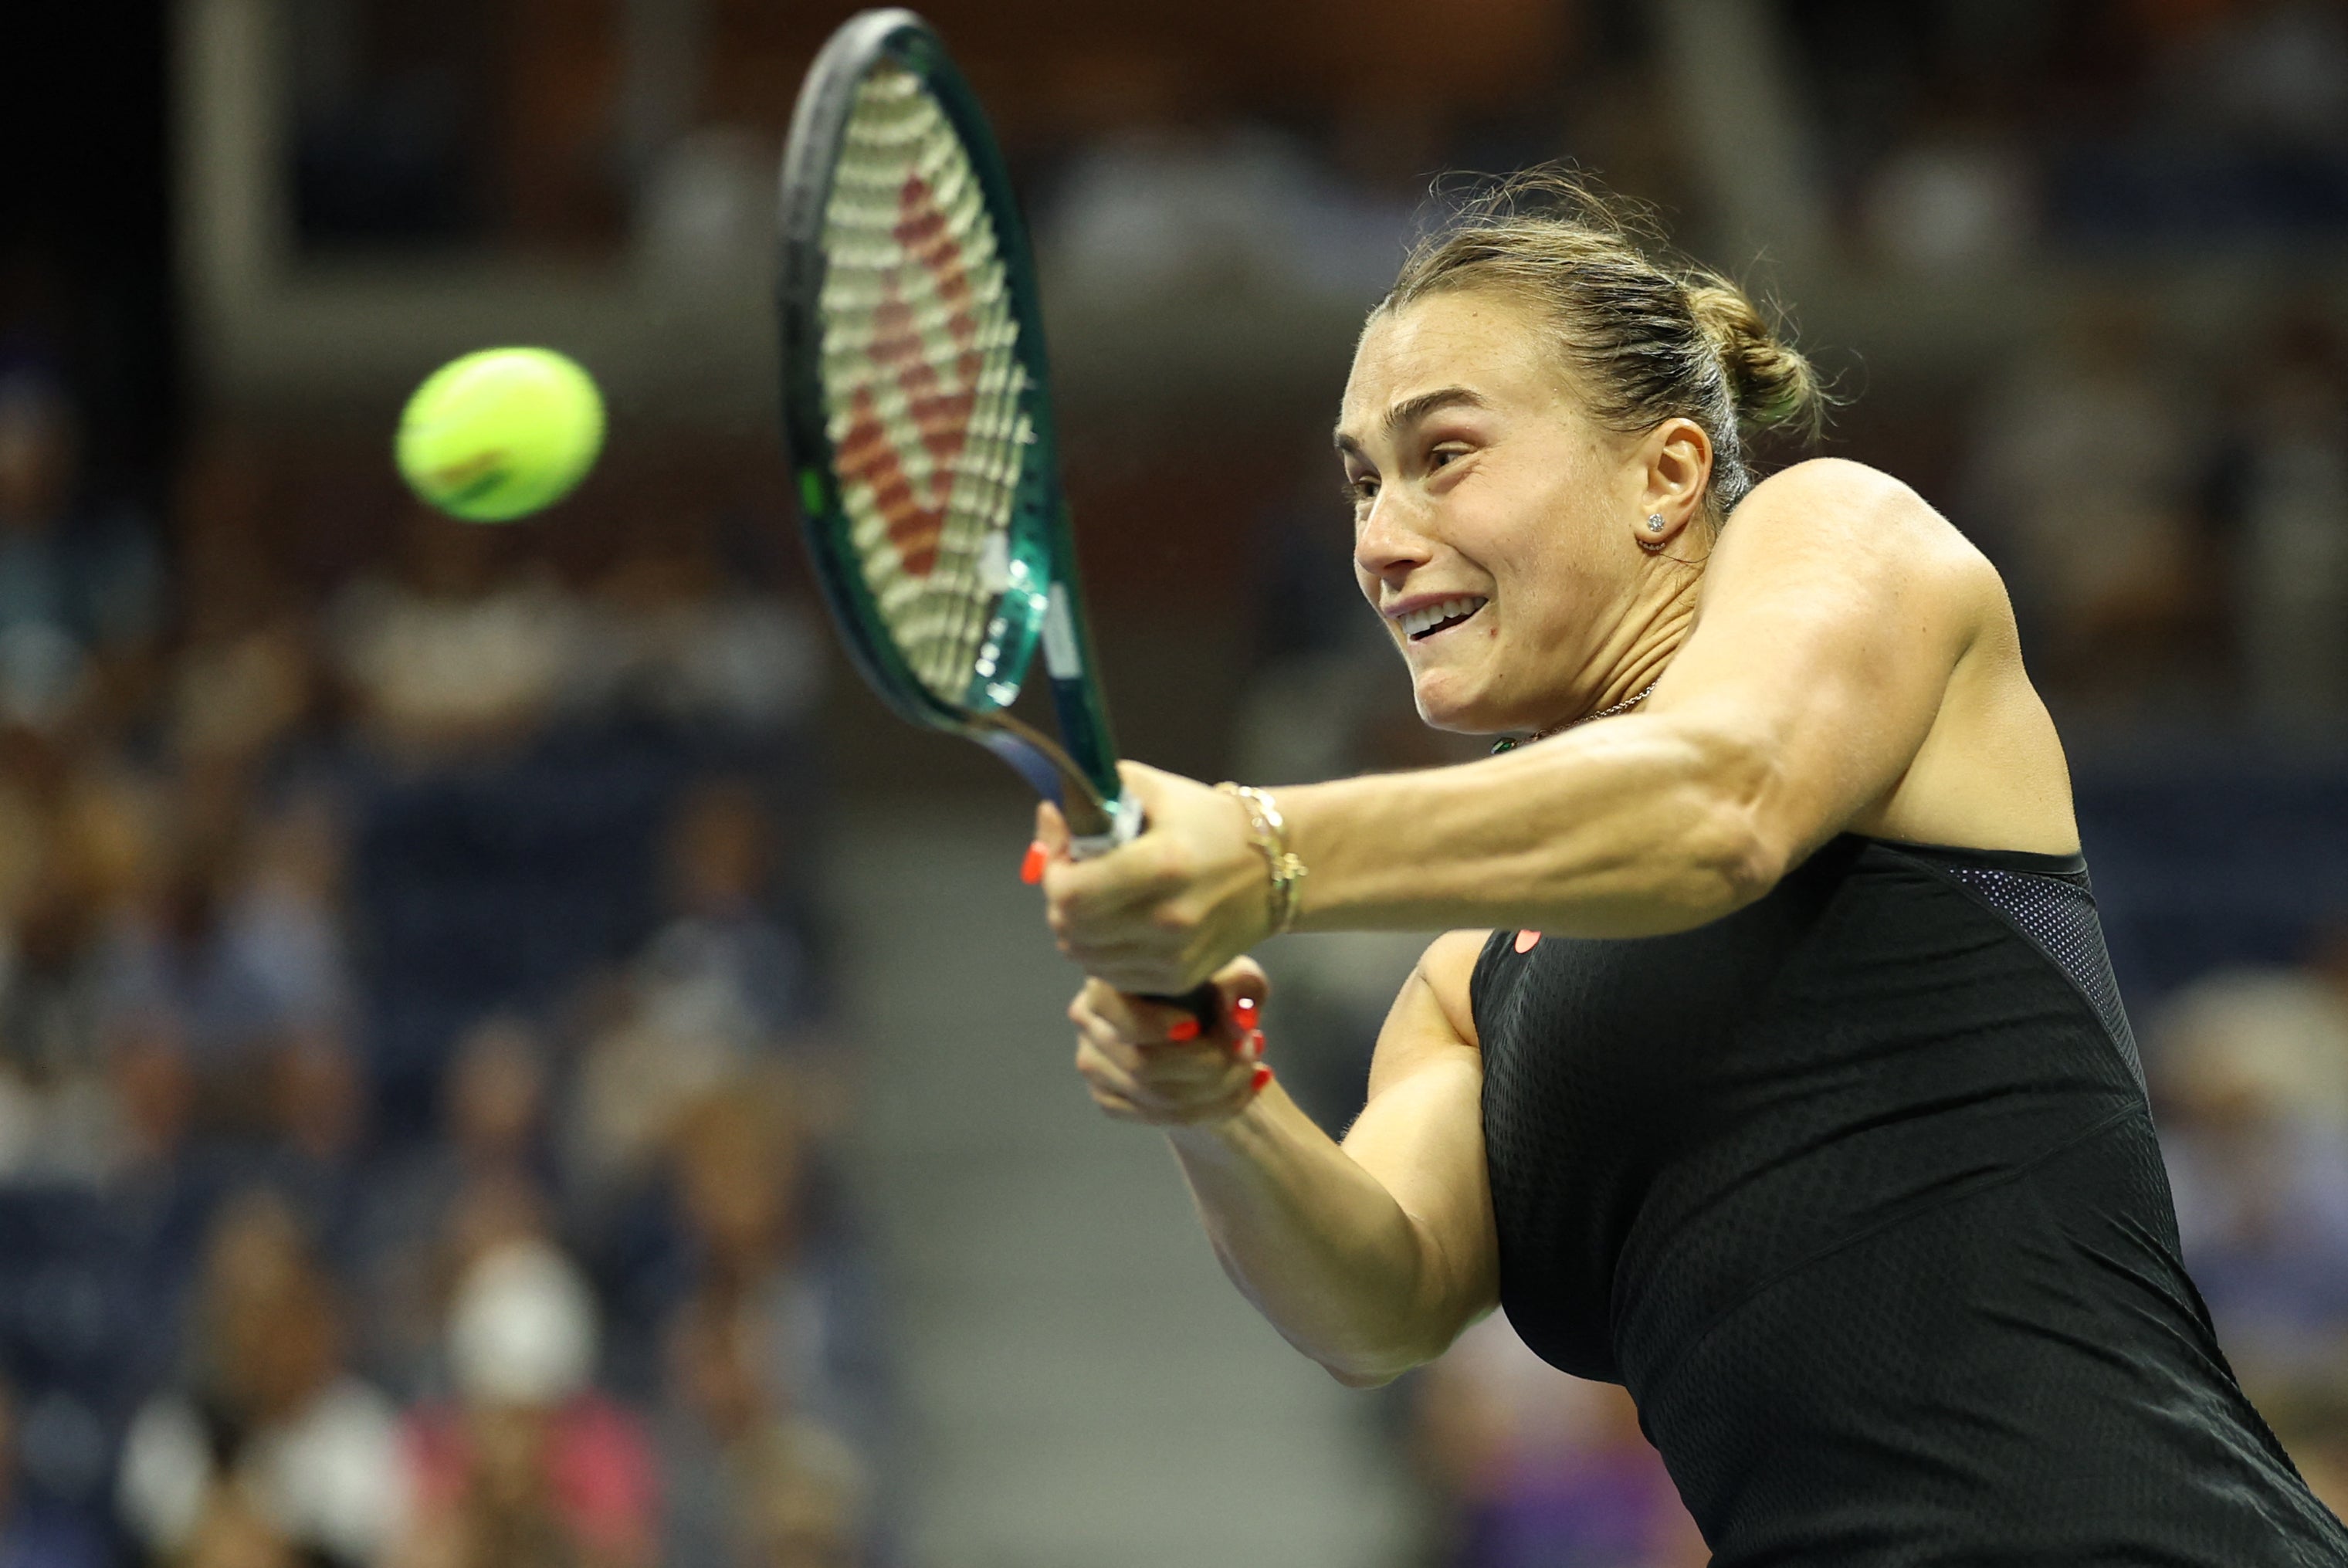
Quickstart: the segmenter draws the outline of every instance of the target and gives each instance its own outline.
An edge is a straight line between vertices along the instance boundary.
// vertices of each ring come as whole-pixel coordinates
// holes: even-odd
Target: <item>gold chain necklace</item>
[[[1659,676],[1642,690],[1616,704],[1555,728],[1536,732],[1520,739],[1504,737],[1494,744],[1490,754],[1498,755],[1512,750],[1520,745],[1536,741],[1581,725],[1615,716],[1629,710],[1650,696],[1661,680]]]

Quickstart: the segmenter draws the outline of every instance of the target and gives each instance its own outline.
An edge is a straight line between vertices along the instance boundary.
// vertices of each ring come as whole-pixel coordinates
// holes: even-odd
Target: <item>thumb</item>
[[[1049,800],[1039,800],[1035,819],[1035,841],[1044,846],[1048,855],[1055,859],[1066,858],[1069,851],[1071,834],[1064,814],[1056,804]]]
[[[1253,1019],[1270,995],[1271,985],[1268,975],[1253,959],[1242,957],[1229,963],[1211,978],[1221,999],[1220,1022],[1227,1030],[1236,1034],[1254,1026]]]
[[[1120,782],[1126,793],[1140,805],[1146,816],[1151,806],[1160,798],[1168,783],[1176,780],[1178,777],[1144,764],[1121,759],[1117,766]]]

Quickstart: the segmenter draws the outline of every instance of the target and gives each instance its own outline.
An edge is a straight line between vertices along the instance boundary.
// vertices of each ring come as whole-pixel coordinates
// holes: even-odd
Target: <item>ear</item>
[[[1642,546],[1651,552],[1675,540],[1700,511],[1707,492],[1713,459],[1712,442],[1702,426],[1690,418],[1676,417],[1662,421],[1640,444],[1644,480],[1637,515],[1628,522]],[[1663,520],[1661,529],[1650,528],[1651,517]]]

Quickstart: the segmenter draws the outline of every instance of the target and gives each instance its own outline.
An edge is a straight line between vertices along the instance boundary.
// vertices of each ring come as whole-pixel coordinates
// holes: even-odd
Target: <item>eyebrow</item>
[[[1457,406],[1488,409],[1491,406],[1481,395],[1465,386],[1450,386],[1410,397],[1390,407],[1381,423],[1390,436],[1443,408]],[[1334,444],[1341,452],[1354,453],[1360,451],[1360,443],[1339,429],[1334,436]]]

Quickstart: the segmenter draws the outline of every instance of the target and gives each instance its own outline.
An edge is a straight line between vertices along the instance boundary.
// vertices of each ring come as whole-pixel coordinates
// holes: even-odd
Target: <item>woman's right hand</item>
[[[1219,1121],[1235,1114],[1254,1099],[1271,1074],[1260,1065],[1264,1038],[1254,1024],[1258,1007],[1269,990],[1268,977],[1257,964],[1241,957],[1212,976],[1222,1001],[1215,1025],[1203,1030],[1186,1010],[1117,991],[1098,979],[1088,980],[1067,1011],[1077,1030],[1076,1065],[1097,1105],[1112,1118],[1158,1126],[1183,1126]]]

